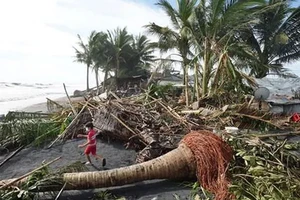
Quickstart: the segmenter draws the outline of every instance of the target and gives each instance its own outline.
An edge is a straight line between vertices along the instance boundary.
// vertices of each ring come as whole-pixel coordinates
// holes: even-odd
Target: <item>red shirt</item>
[[[94,130],[90,130],[88,134],[88,137],[87,137],[89,141],[88,147],[89,146],[95,146],[96,144],[96,134]]]

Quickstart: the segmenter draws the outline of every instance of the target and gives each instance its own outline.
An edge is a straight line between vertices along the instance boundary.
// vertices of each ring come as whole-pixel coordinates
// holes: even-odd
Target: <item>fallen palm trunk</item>
[[[230,195],[228,192],[228,181],[226,177],[227,168],[232,157],[232,152],[230,147],[217,136],[210,132],[206,131],[193,131],[185,136],[177,148],[166,154],[155,159],[143,163],[121,168],[97,172],[68,173],[64,173],[60,181],[62,184],[66,182],[67,184],[64,190],[70,190],[87,189],[107,187],[124,185],[146,180],[159,179],[185,179],[197,176],[199,183],[206,189],[215,194],[215,200],[223,200],[230,199]],[[52,185],[50,190],[60,190],[62,185],[54,187]],[[47,192],[47,186],[39,189]]]

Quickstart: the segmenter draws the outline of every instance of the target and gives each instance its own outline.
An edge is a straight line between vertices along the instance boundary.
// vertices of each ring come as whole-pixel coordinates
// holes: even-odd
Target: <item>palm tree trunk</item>
[[[205,39],[204,56],[203,72],[202,83],[202,96],[205,97],[203,96],[207,95],[208,91],[208,78],[209,80],[208,67],[209,67],[208,64],[208,41],[206,37]]]
[[[196,167],[196,163],[192,161],[195,159],[192,151],[183,142],[177,148],[164,155],[149,161],[125,167],[103,171],[86,172],[74,173],[64,173],[61,181],[62,183],[66,182],[67,184],[64,190],[74,190],[81,189],[79,190],[87,189],[118,186],[138,182],[146,180],[161,179],[172,179],[174,180],[191,178],[195,177]],[[51,190],[52,191],[61,189],[61,186],[46,186],[38,188],[40,192],[45,191]],[[13,178],[8,180],[3,180],[0,182],[0,186],[2,186],[14,180]],[[20,184],[27,180],[22,179],[18,182],[14,185]]]
[[[212,81],[211,88],[211,92],[209,92],[213,94],[217,93],[217,91],[219,87],[219,82],[221,82],[221,76],[223,64],[223,60],[225,56],[225,53],[224,53],[220,56],[217,68],[215,72],[215,75]]]
[[[195,87],[197,100],[198,102],[200,101],[200,97],[199,84],[199,79],[198,75],[199,69],[198,63],[195,63],[194,70],[194,77],[195,81],[194,82],[195,86],[193,87]]]
[[[103,93],[106,89],[106,84],[108,76],[108,72],[110,71],[106,70],[105,71],[103,85]]]
[[[183,57],[183,68],[184,80],[185,96],[186,105],[188,108],[189,104],[189,84],[188,86],[189,81],[188,78],[189,80],[188,75],[188,62],[186,57]]]
[[[98,172],[69,173],[63,175],[64,181],[68,183],[65,189],[85,189],[107,187],[124,185],[146,180],[159,179],[177,179],[190,178],[195,177],[195,173],[196,165],[188,161],[193,160],[194,156],[190,149],[184,144],[179,146],[179,147],[163,156],[157,158],[143,163],[121,168]]]
[[[189,83],[188,76],[188,65],[184,65],[184,74],[185,90],[186,105],[188,108],[189,104],[189,88],[188,81]]]
[[[89,71],[90,65],[87,65],[87,92],[89,92]]]
[[[118,81],[119,71],[120,65],[119,56],[117,53],[116,60],[116,67],[115,74],[115,78],[116,90],[118,87]]]
[[[95,70],[95,74],[96,78],[95,76],[96,80],[97,91],[96,95],[99,95],[100,88],[99,87],[99,73],[97,67]]]

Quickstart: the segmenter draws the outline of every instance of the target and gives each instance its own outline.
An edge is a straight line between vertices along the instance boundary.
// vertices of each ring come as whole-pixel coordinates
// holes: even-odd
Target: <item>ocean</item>
[[[17,111],[21,109],[34,104],[46,102],[46,98],[54,100],[61,97],[66,97],[65,92],[62,84],[53,84],[49,83],[49,84],[36,83],[32,84],[22,83],[0,82],[0,114],[7,114],[8,111]],[[73,83],[75,84],[65,84],[69,95],[71,96],[75,90],[84,90],[86,86],[82,84]]]

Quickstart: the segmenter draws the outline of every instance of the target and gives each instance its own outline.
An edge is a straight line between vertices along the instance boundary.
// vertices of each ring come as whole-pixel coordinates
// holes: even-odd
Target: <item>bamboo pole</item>
[[[250,135],[258,138],[265,138],[274,137],[287,136],[291,136],[300,135],[300,133],[298,130],[297,132],[281,133],[266,134],[260,135],[256,134],[254,135]]]
[[[73,106],[72,107],[72,103],[67,91],[65,84],[64,82],[63,85],[63,86],[67,97],[69,102],[69,104],[75,116],[76,114],[77,116],[77,113]]]
[[[20,147],[16,150],[3,161],[0,163],[0,167],[8,161],[14,156],[22,150],[25,146],[22,146]]]
[[[65,188],[67,183],[65,183],[57,195],[55,199],[56,200],[58,200]]]
[[[279,129],[281,129],[283,128],[278,125],[273,123],[269,120],[262,119],[262,117],[259,117],[245,114],[239,113],[233,113],[230,115],[237,116],[246,117],[252,119],[264,122],[273,126]]]
[[[141,134],[139,133],[137,133],[134,131],[129,127],[120,119],[116,116],[114,114],[110,113],[111,117],[112,116],[120,123],[131,132],[135,135],[133,136],[137,136],[141,137]],[[148,145],[142,140],[142,143],[146,146]]]

